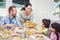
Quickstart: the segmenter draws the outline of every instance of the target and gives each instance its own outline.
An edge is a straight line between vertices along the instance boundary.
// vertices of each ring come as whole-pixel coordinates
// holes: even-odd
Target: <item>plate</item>
[[[42,34],[38,34],[30,36],[31,39],[36,40],[51,40],[49,38]]]
[[[16,27],[14,31],[14,32],[18,32],[21,33],[25,31],[25,28]]]

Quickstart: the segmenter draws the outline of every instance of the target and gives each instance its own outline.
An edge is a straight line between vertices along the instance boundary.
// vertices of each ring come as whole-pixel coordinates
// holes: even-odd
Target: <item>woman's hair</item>
[[[46,28],[49,28],[50,22],[50,20],[48,19],[44,19],[42,20],[43,26],[44,24]]]
[[[25,10],[25,8],[24,6],[21,10],[21,11]]]
[[[31,3],[27,3],[26,5],[25,3],[25,7],[32,6]]]
[[[25,10],[25,7],[32,6],[31,3],[27,3],[27,5],[26,3],[24,7],[22,7],[21,11]]]
[[[60,24],[58,23],[54,23],[50,25],[52,26],[51,27],[55,29],[56,30],[55,34],[56,32],[57,40],[59,40],[59,34],[57,33],[60,33]]]

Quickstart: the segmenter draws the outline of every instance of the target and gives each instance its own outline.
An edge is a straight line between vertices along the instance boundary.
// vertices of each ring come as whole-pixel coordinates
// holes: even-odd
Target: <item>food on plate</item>
[[[36,38],[45,38],[43,36],[37,35]]]
[[[19,35],[13,35],[10,37],[17,37]]]
[[[24,29],[22,28],[18,28],[18,30]]]
[[[19,34],[14,34],[10,35],[10,37],[21,37],[21,35]]]
[[[8,34],[12,35],[10,34],[14,34],[15,33],[11,30],[7,31],[8,33]]]
[[[35,27],[36,25],[36,23],[28,21],[26,23],[28,28],[29,27]]]

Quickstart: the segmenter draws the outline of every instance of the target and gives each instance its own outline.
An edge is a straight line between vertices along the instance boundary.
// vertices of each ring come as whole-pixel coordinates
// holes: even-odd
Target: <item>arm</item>
[[[32,13],[30,20],[31,21],[33,21],[34,17],[34,15]]]
[[[15,25],[13,24],[6,24],[1,26],[0,25],[0,30],[7,28],[5,27],[10,27],[12,31],[15,27]]]
[[[22,17],[22,13],[19,13],[19,21],[22,23],[24,23],[24,19]]]
[[[15,25],[13,24],[6,24],[2,26],[4,27],[2,28],[10,27],[12,31],[15,27]]]
[[[19,19],[18,18],[17,16],[16,18],[17,24],[16,24],[19,28],[21,25],[21,23]]]

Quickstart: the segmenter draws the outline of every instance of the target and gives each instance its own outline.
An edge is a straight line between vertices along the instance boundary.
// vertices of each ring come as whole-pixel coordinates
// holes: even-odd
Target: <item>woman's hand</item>
[[[20,22],[23,23],[26,21],[23,19],[21,19]]]

